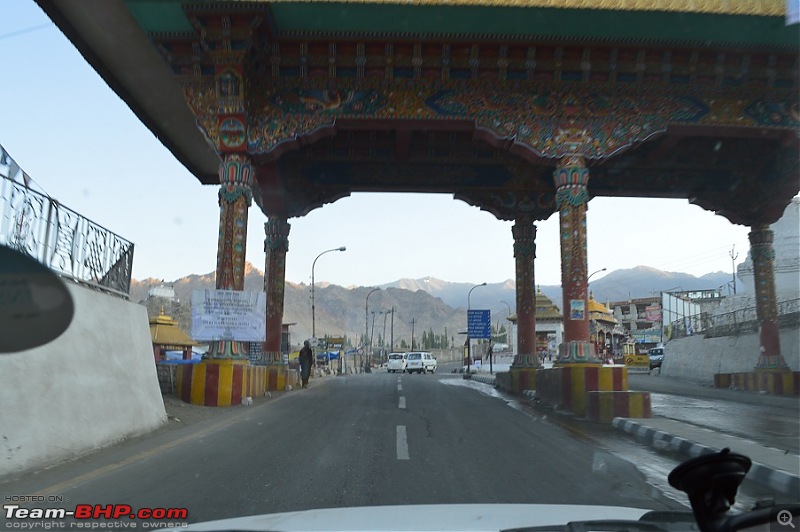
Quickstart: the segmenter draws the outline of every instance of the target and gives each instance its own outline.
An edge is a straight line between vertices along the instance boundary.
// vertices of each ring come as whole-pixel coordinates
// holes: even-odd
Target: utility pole
[[[412,318],[412,328],[411,345],[411,349],[413,352],[414,348],[414,334],[415,324],[415,320],[416,319]]]
[[[732,260],[732,266],[733,288],[733,294],[736,295],[736,280],[735,261],[737,257],[738,259],[738,253],[734,254],[735,244],[734,244],[729,254]]]
[[[386,341],[385,337],[386,335],[386,321],[387,315],[390,311],[386,310],[380,311],[383,315],[383,334],[381,340],[381,355],[382,357],[381,362],[384,361]]]
[[[393,306],[391,309],[391,316],[392,314],[391,321],[391,332],[390,347],[390,351],[394,351],[394,342],[393,337],[394,329],[393,325],[395,308]]]

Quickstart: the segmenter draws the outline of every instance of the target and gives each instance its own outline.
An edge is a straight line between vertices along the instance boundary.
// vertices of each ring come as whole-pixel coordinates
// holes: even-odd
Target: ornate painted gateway
[[[291,219],[358,191],[446,192],[514,224],[518,321],[517,368],[536,368],[534,298],[535,223],[557,213],[560,219],[565,336],[559,364],[592,364],[597,362],[589,336],[586,271],[586,208],[592,196],[681,197],[751,229],[762,346],[753,359],[758,369],[786,370],[778,341],[770,227],[800,188],[800,24],[786,25],[783,0],[446,0],[322,2],[306,1],[36,0],[103,77],[202,184],[219,184],[220,220],[217,287],[241,289],[248,208],[253,200],[265,215],[268,309],[266,350],[277,365],[283,310],[284,265]],[[235,342],[215,344],[212,357],[226,361],[243,356]]]

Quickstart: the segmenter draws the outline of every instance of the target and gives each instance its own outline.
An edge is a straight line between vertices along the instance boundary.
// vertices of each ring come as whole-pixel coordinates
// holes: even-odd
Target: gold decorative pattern
[[[272,3],[296,2],[319,3],[337,2],[371,4],[436,5],[459,6],[527,7],[612,10],[641,11],[659,11],[689,13],[703,13],[737,15],[785,16],[785,0],[779,0],[268,0]]]

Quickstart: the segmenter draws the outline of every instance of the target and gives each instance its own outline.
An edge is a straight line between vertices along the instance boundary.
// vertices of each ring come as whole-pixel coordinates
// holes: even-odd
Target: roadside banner
[[[192,295],[192,339],[200,341],[208,341],[231,340],[247,342],[264,342],[266,337],[266,296],[264,292],[256,292],[225,290],[209,290],[193,290]]]

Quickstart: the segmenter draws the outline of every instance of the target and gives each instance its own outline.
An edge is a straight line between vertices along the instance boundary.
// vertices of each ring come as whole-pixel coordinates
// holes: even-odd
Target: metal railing
[[[4,176],[0,177],[0,244],[20,251],[35,259],[52,270],[82,283],[86,283],[127,297],[130,289],[134,245],[128,241],[59,203],[58,201]]]
[[[715,315],[704,313],[671,322],[671,338],[680,338],[695,334],[702,334],[708,338],[730,336],[758,332],[759,328],[756,307],[752,306],[736,310],[731,312]],[[800,326],[800,299],[778,301],[778,322],[780,327]]]

